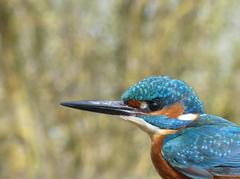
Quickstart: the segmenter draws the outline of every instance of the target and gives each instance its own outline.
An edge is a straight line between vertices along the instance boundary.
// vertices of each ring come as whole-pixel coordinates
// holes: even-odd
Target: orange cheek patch
[[[171,118],[176,118],[181,115],[183,114],[184,110],[184,108],[182,104],[180,103],[176,103],[172,105],[164,108],[158,111],[151,112],[148,114],[157,115],[165,115]]]
[[[127,104],[130,106],[135,108],[139,108],[141,104],[141,102],[137,100],[130,100],[126,102],[128,103]]]

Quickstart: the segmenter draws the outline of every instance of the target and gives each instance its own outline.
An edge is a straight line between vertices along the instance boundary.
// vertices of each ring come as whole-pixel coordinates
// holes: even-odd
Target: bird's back
[[[212,178],[213,176],[217,176],[214,178],[240,178],[240,127],[222,118],[216,116],[204,114],[199,117],[200,118],[191,124],[186,128],[181,130],[174,134],[169,135],[164,138],[162,149],[163,158],[167,161],[174,170],[192,178]]]

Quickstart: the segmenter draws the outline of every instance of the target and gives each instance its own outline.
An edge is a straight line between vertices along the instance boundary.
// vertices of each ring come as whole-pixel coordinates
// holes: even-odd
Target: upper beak
[[[125,104],[124,103],[123,101],[98,101],[94,100],[96,101],[81,101],[69,102],[65,102],[59,103],[62,105],[67,107],[74,108],[82,110],[94,112],[107,114],[114,115],[133,116],[135,116],[140,113],[140,111]]]

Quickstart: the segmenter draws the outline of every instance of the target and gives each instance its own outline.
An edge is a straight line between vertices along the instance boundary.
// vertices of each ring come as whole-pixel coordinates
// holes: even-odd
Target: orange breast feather
[[[156,134],[152,137],[151,158],[153,163],[160,176],[164,179],[187,179],[189,178],[183,175],[177,171],[166,162],[168,161],[165,161],[162,155],[161,148],[162,150],[163,141],[165,137],[164,135]]]
[[[184,108],[182,104],[180,103],[176,103],[172,105],[164,108],[158,111],[151,112],[150,114],[155,115],[165,115],[171,118],[176,118],[181,115],[183,114],[184,110]]]

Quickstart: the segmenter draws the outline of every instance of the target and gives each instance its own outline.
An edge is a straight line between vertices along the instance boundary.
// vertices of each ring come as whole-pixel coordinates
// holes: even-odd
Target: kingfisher
[[[173,79],[167,76],[150,76],[135,84],[129,88],[122,94],[121,99],[117,101],[99,100],[88,100],[65,102],[61,103],[61,105],[82,110],[112,115],[116,115],[125,120],[137,126],[148,134],[151,140],[151,157],[153,164],[160,176],[164,179],[186,179],[190,178],[195,179],[240,178],[240,126],[221,117],[206,113],[203,104],[194,89],[183,81],[177,79]]]

